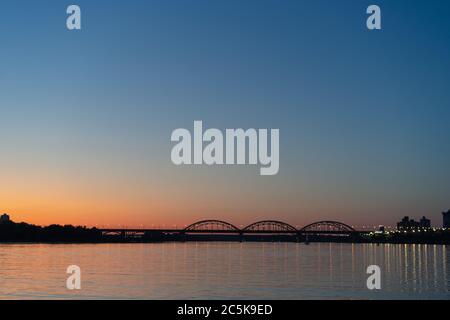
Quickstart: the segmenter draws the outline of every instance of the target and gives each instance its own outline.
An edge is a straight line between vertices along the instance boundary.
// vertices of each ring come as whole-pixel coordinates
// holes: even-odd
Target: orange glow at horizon
[[[350,224],[382,224],[374,213],[365,211],[362,203],[353,203],[338,196],[322,197],[304,189],[300,191],[298,185],[282,183],[274,179],[271,187],[255,184],[259,177],[251,177],[239,182],[239,189],[233,184],[240,179],[239,173],[210,177],[206,175],[191,176],[183,173],[175,179],[170,171],[151,178],[147,176],[103,173],[98,170],[91,175],[61,171],[37,170],[31,167],[30,170],[7,171],[8,184],[0,185],[0,212],[9,213],[13,221],[30,223],[38,225],[63,224],[104,227],[182,227],[202,219],[214,219],[223,220],[239,226],[244,226],[260,220],[280,220],[295,226],[301,226],[320,220],[335,220]],[[215,184],[215,179],[222,179]]]

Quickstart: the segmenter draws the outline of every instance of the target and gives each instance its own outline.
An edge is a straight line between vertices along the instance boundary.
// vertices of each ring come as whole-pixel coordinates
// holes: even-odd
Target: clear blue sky
[[[406,214],[414,217],[429,216],[434,224],[441,225],[441,211],[450,208],[450,34],[450,1],[267,1],[203,0],[181,1],[33,1],[13,0],[0,3],[0,144],[1,148],[0,171],[4,178],[0,190],[0,210],[9,211],[20,219],[40,223],[67,223],[103,224],[112,220],[131,224],[159,222],[188,223],[198,218],[218,218],[239,224],[266,218],[273,218],[299,225],[322,219],[335,219],[352,224],[392,224]],[[280,128],[280,173],[273,177],[260,177],[258,167],[175,167],[170,160],[170,134],[176,127],[192,128],[193,120],[203,120],[205,127],[226,128]],[[74,2],[82,8],[82,31],[67,31],[65,8]],[[366,27],[366,7],[377,3],[382,9],[382,31],[369,31]]]

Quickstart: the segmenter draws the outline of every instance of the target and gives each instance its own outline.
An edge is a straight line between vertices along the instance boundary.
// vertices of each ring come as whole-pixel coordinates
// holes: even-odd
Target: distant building
[[[397,223],[397,229],[400,230],[411,230],[423,228],[430,228],[431,226],[431,221],[424,216],[422,217],[420,221],[416,221],[413,219],[409,219],[409,217],[405,216],[401,221]]]
[[[428,219],[424,216],[423,216],[420,221],[420,227],[423,228],[431,228],[431,223],[430,219]]]
[[[402,230],[413,229],[418,228],[419,225],[420,224],[412,219],[409,219],[409,216],[405,216],[401,221],[397,223],[397,228],[398,230]]]
[[[446,212],[441,213],[443,214],[443,228],[447,228],[450,229],[450,210],[449,210]]]
[[[8,222],[10,221],[10,217],[9,215],[5,213],[6,214],[1,215],[0,218],[0,223]]]

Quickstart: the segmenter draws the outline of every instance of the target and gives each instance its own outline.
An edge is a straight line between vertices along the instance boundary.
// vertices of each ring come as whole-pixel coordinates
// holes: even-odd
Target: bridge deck
[[[98,229],[104,233],[118,233],[122,234],[143,233],[155,233],[178,234],[337,234],[335,235],[343,234],[347,235],[354,234],[363,234],[371,232],[369,231],[365,231],[327,230],[295,230],[297,231],[289,230],[219,230],[221,229],[213,230],[196,230],[174,229]]]

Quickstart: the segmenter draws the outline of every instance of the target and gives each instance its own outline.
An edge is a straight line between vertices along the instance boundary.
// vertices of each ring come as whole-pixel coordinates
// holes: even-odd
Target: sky
[[[264,219],[280,220],[298,226],[321,220],[335,220],[354,225],[393,225],[406,214],[417,219],[425,215],[436,225],[442,225],[441,212],[450,208],[450,40],[450,1],[367,1],[209,0],[119,1],[5,0],[0,3],[0,211],[9,213],[13,220],[45,225],[54,223],[96,226],[183,226],[201,219],[221,219],[240,226]],[[193,120],[202,120],[204,128],[278,128],[280,132],[280,172],[274,176],[259,176],[259,166],[175,166],[170,159],[172,131],[179,127],[193,130]],[[71,4],[80,5],[82,14],[82,31],[69,31],[66,27],[66,7]],[[366,8],[373,3],[381,7],[382,30],[368,31]]]

